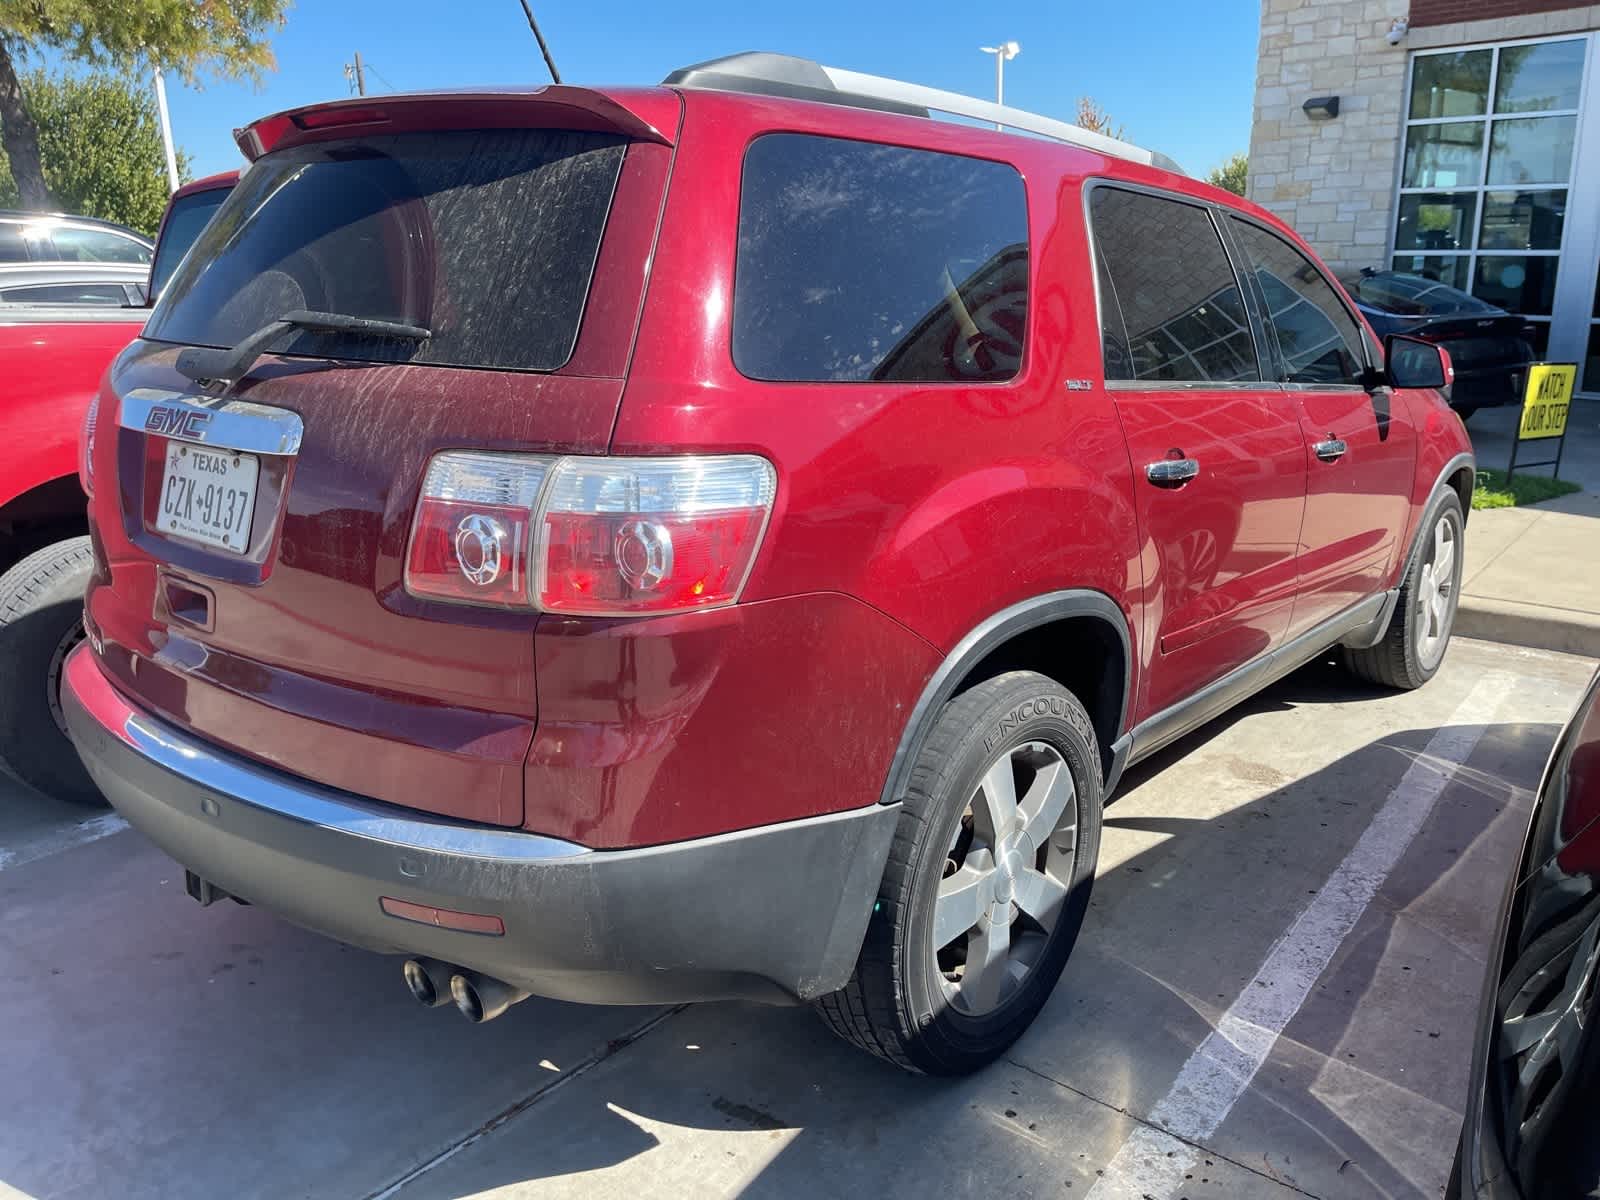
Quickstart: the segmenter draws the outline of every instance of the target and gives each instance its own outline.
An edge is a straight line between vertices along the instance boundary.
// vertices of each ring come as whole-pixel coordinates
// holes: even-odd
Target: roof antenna
[[[521,0],[521,4],[529,26],[537,42],[553,81],[557,84],[561,84],[561,77],[535,19],[529,0]]]

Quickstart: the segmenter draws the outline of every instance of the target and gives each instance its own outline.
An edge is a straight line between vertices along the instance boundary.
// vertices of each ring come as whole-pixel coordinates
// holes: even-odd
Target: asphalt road
[[[181,870],[114,817],[72,812],[0,779],[0,1064],[8,1097],[0,1127],[0,1197],[397,1197],[401,1200],[551,1196],[1088,1196],[1096,1199],[1439,1196],[1457,1133],[1485,943],[1544,758],[1593,664],[1578,658],[1458,641],[1436,681],[1409,696],[1363,691],[1331,666],[1311,666],[1134,771],[1109,809],[1094,907],[1064,979],[1040,1020],[1003,1063],[969,1080],[933,1081],[906,1076],[835,1042],[808,1012],[725,1004],[673,1010],[589,1009],[532,999],[484,1028],[409,1000],[396,961],[340,947],[248,907],[199,908],[183,894]]]

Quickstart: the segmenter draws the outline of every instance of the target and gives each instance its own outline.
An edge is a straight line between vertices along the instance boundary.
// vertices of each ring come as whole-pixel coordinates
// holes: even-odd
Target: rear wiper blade
[[[341,332],[365,336],[424,341],[432,337],[431,329],[389,320],[363,318],[337,313],[294,309],[255,331],[232,347],[187,347],[179,352],[175,365],[179,372],[196,381],[218,381],[235,382],[248,372],[256,360],[274,343],[293,330]]]

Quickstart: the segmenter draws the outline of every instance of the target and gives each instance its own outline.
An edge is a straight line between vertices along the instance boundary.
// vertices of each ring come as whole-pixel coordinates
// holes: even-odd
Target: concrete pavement
[[[0,811],[19,814],[0,835],[13,860],[0,863],[0,1050],[13,1096],[0,1130],[0,1197],[344,1197],[455,1200],[471,1197],[929,1195],[1141,1197],[1436,1197],[1447,1172],[1466,1083],[1473,1014],[1497,897],[1545,756],[1594,664],[1563,656],[1461,640],[1429,686],[1403,696],[1362,689],[1326,663],[1309,667],[1136,769],[1109,809],[1093,908],[1064,979],[1035,1027],[998,1066],[965,1081],[916,1080],[836,1042],[807,1012],[725,1004],[674,1010],[591,1009],[531,1000],[483,1028],[409,1001],[395,961],[336,946],[251,908],[193,905],[177,868],[132,830],[76,842],[83,817],[0,782]],[[1217,1030],[1248,1029],[1249,1074],[1216,1074]],[[1337,916],[1323,942],[1303,936],[1306,913]],[[1284,971],[1282,945],[1320,969]],[[1352,905],[1351,861],[1372,888]],[[1128,1152],[1154,1142],[1153,1162]]]
[[[1461,635],[1600,657],[1600,476],[1600,401],[1576,400],[1573,405],[1560,475],[1585,487],[1583,492],[1532,506],[1474,512],[1470,516],[1456,630]],[[1469,427],[1481,467],[1505,470],[1521,410],[1509,407],[1478,412]],[[1530,474],[1550,475],[1550,468],[1535,468]]]

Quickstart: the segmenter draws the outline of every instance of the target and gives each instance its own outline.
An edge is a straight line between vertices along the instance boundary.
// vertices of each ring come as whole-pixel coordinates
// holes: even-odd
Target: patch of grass
[[[1580,485],[1569,481],[1531,474],[1517,474],[1508,481],[1503,470],[1479,469],[1471,504],[1474,510],[1503,508],[1532,504],[1581,491]]]

